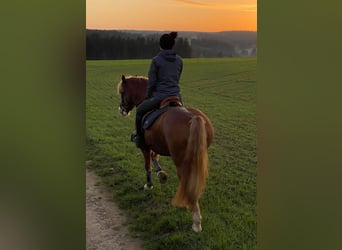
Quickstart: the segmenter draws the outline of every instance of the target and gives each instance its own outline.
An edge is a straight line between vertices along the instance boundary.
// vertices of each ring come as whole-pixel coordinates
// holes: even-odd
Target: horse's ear
[[[121,84],[123,88],[126,82],[125,75],[122,75],[122,83]]]

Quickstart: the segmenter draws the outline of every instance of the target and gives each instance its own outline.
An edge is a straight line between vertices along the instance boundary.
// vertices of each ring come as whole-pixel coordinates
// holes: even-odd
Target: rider
[[[136,134],[132,135],[132,139],[136,144],[137,147],[141,148],[145,145],[141,123],[144,115],[149,111],[156,108],[159,108],[161,101],[170,96],[177,96],[181,99],[181,94],[179,84],[179,82],[183,67],[183,63],[182,59],[173,49],[177,35],[177,32],[170,32],[172,33],[162,35],[159,42],[161,50],[158,55],[153,58],[150,67],[148,75],[147,93],[146,98],[137,108],[136,115]]]

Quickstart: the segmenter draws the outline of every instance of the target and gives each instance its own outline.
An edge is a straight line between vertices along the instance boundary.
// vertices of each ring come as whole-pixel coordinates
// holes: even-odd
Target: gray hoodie
[[[162,50],[159,54],[153,58],[150,68],[148,76],[147,97],[149,98],[153,96],[158,99],[162,100],[169,96],[177,96],[181,97],[179,82],[183,67],[182,59],[175,51],[171,50]]]

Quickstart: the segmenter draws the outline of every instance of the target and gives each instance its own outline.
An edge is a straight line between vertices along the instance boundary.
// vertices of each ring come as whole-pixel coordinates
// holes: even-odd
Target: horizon
[[[257,33],[257,31],[251,30],[231,30],[213,31],[203,31],[185,30],[149,30],[131,29],[105,29],[91,28],[87,28],[86,26],[86,30],[106,31],[125,31],[130,32],[128,31],[141,32],[156,32],[160,33],[164,32],[167,33],[173,31],[180,33],[179,32],[199,33],[215,33],[232,32],[252,32]]]

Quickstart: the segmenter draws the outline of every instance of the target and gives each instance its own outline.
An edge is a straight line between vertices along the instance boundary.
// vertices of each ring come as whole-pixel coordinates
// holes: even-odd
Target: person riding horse
[[[157,110],[148,117],[144,123],[145,130],[143,134],[145,145],[140,148],[144,157],[144,165],[146,173],[146,183],[143,190],[153,190],[151,159],[157,175],[161,184],[165,183],[167,178],[166,172],[162,170],[158,160],[159,155],[164,156],[170,156],[176,167],[179,183],[176,193],[172,200],[172,205],[179,207],[187,207],[191,209],[193,214],[193,222],[192,229],[196,232],[202,231],[199,201],[206,184],[206,179],[208,175],[208,148],[211,144],[214,137],[214,129],[210,120],[201,110],[190,107],[185,107],[179,104],[175,97],[172,96],[162,101],[160,106],[164,106],[169,101],[173,107],[166,106],[166,110],[162,108]],[[123,76],[117,86],[117,93],[121,96],[120,100],[119,109],[120,114],[127,117],[133,109],[140,106],[146,98],[146,92],[148,84],[148,78],[143,76]],[[154,120],[149,118],[155,118],[155,114],[159,114],[158,118]]]
[[[178,97],[182,103],[182,98],[179,83],[183,68],[183,60],[173,49],[175,44],[175,40],[178,34],[177,32],[170,32],[172,33],[162,35],[159,42],[161,50],[158,55],[153,58],[150,67],[148,75],[148,81],[146,99],[137,107],[136,118],[136,133],[131,136],[133,142],[135,142],[137,147],[141,148],[145,146],[142,125],[142,121],[143,117],[147,112],[157,108],[159,108],[161,102],[166,98],[172,96],[178,96]]]

